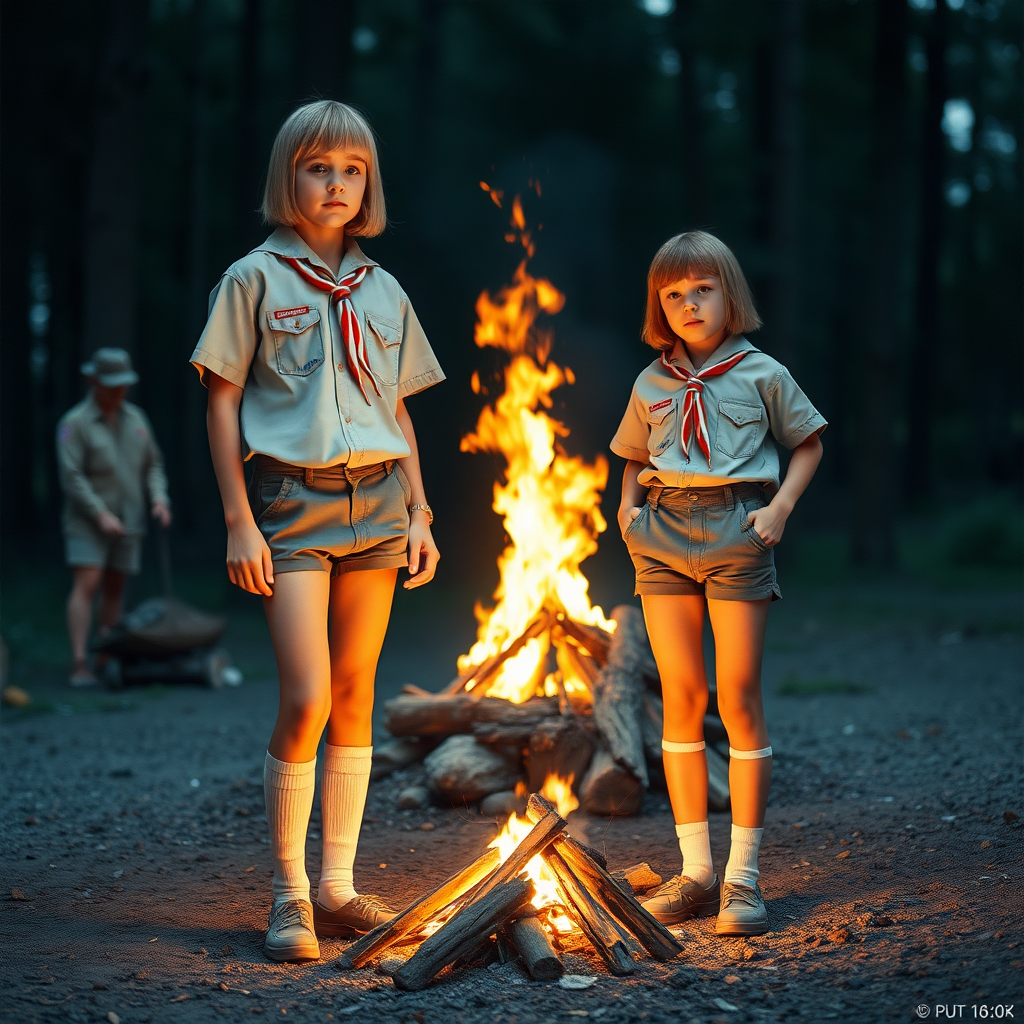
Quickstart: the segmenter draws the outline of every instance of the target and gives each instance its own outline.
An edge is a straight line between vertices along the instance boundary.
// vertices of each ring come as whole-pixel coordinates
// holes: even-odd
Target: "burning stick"
[[[425,988],[445,966],[468,953],[512,917],[532,899],[535,893],[532,883],[520,878],[512,878],[487,892],[463,909],[432,935],[426,939],[414,955],[393,974],[394,985],[405,991],[415,991]]]
[[[437,888],[424,896],[390,921],[383,923],[351,944],[336,962],[341,969],[355,969],[364,965],[377,953],[409,936],[419,933],[434,916],[494,871],[498,865],[500,858],[497,850],[489,849],[485,854]]]
[[[507,940],[519,954],[531,977],[538,981],[552,981],[564,975],[564,966],[560,958],[551,946],[546,933],[536,916],[524,916],[513,922],[504,929]]]
[[[608,872],[589,855],[584,847],[569,837],[561,836],[554,846],[567,868],[586,888],[595,900],[625,925],[652,957],[662,961],[670,959],[682,952],[682,947],[671,933],[641,906],[632,894],[625,891]],[[543,797],[536,793],[530,797],[526,814],[532,821],[550,814],[550,803]]]

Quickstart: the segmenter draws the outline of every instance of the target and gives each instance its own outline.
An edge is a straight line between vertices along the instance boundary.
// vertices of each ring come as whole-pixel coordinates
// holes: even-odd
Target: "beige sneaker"
[[[279,962],[309,961],[320,959],[320,949],[314,929],[312,908],[309,901],[293,899],[274,904],[271,911],[263,949],[268,959]]]
[[[377,926],[394,918],[397,914],[377,897],[358,895],[336,910],[328,910],[317,902],[313,902],[313,914],[315,930],[318,936],[351,937],[364,934]]]
[[[716,924],[716,933],[720,935],[733,936],[745,936],[765,934],[769,931],[767,912],[759,886],[751,887],[741,883],[726,883],[722,885],[721,907]]]
[[[720,898],[720,886],[718,876],[714,877],[712,883],[706,888],[684,875],[677,875],[646,895],[641,904],[656,920],[667,925],[678,924],[690,918],[708,916],[718,913]]]

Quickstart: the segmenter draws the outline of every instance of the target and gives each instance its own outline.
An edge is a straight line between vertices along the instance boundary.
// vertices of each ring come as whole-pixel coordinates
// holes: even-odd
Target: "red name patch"
[[[653,405],[649,406],[649,412],[653,412],[665,407],[672,403],[673,399],[669,398]]]
[[[310,310],[310,306],[305,306],[288,309],[274,311],[273,315],[276,320],[279,320],[308,313]]]

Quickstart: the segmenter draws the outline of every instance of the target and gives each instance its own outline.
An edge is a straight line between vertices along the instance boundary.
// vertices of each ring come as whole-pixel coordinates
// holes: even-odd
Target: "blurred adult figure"
[[[139,380],[127,351],[117,348],[101,348],[80,368],[91,386],[88,396],[64,415],[57,428],[57,458],[64,499],[63,526],[67,563],[73,572],[73,584],[67,605],[67,625],[74,663],[69,679],[71,686],[87,686],[97,683],[86,654],[96,590],[100,590],[97,624],[101,635],[120,619],[126,577],[140,572],[142,538],[146,531],[147,497],[150,514],[165,528],[172,522],[163,459],[147,417],[139,407],[124,400],[128,388]]]

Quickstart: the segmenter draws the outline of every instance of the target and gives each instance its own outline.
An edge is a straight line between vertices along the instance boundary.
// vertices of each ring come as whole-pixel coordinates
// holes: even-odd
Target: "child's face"
[[[329,152],[309,156],[297,162],[295,173],[295,195],[296,203],[303,220],[322,228],[343,229],[359,212],[366,187],[368,154],[360,150],[337,149]]]
[[[660,289],[658,294],[668,323],[673,332],[686,343],[698,345],[714,340],[725,331],[726,323],[726,308],[725,297],[720,278],[714,275],[704,277],[682,278]]]

